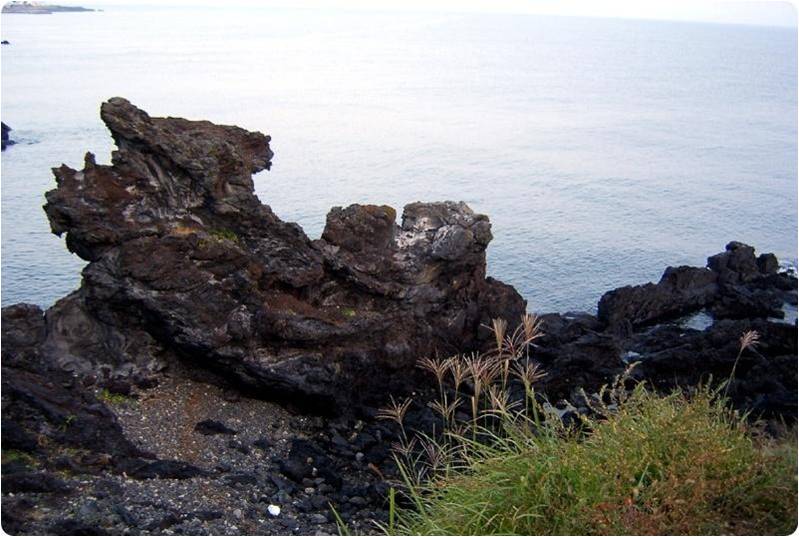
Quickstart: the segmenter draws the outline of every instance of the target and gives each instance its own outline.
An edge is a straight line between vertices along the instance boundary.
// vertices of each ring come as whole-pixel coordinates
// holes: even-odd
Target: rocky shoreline
[[[435,390],[416,365],[418,358],[484,350],[491,345],[490,321],[500,317],[517,324],[527,305],[513,288],[486,275],[485,249],[492,237],[489,220],[460,202],[416,203],[406,206],[399,226],[395,210],[386,206],[356,205],[331,210],[321,239],[311,241],[297,225],[282,221],[254,195],[252,174],[271,167],[270,137],[234,127],[176,118],[153,118],[120,97],[102,104],[101,114],[117,145],[110,166],[97,165],[89,152],[83,170],[56,167],[57,188],[47,193],[46,211],[54,234],[66,234],[66,247],[87,261],[81,287],[46,311],[29,304],[2,308],[2,526],[11,534],[337,534],[332,506],[353,532],[373,534],[387,517],[386,490],[399,480],[389,451],[398,431],[375,416],[390,396],[417,395],[406,417],[409,428],[431,432],[438,417],[425,403]],[[777,257],[733,241],[703,267],[668,267],[659,283],[624,287],[602,295],[597,313],[542,314],[543,333],[532,354],[547,374],[538,387],[565,421],[590,410],[585,398],[637,361],[634,377],[664,391],[730,376],[743,331],[757,330],[760,346],[741,355],[729,392],[733,403],[776,428],[796,421],[797,327],[781,319],[797,302],[797,276],[779,269]],[[679,322],[688,315],[704,315],[709,326],[699,330]]]
[[[36,15],[66,12],[92,12],[97,10],[86,8],[78,6],[72,6],[52,5],[41,2],[19,1],[12,1],[3,5],[2,9],[2,13],[7,14],[36,14]]]

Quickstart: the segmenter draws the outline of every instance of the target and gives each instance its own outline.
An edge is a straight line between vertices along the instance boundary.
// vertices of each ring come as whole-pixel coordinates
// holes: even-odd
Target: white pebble
[[[267,508],[268,513],[272,516],[275,517],[279,516],[279,515],[281,511],[280,507],[276,505],[270,504]]]

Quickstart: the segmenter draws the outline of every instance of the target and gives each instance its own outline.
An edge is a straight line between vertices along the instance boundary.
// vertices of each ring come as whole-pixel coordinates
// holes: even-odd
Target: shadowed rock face
[[[778,417],[789,422],[796,421],[797,398],[796,383],[796,323],[774,322],[784,317],[783,306],[797,304],[797,278],[790,272],[780,272],[777,258],[772,254],[755,255],[754,247],[733,241],[726,246],[725,251],[708,258],[707,268],[683,266],[667,268],[658,283],[622,287],[605,293],[599,301],[597,317],[587,314],[543,315],[544,335],[535,354],[548,373],[541,386],[551,398],[574,396],[575,387],[593,389],[610,382],[632,362],[640,362],[634,372],[637,379],[644,380],[663,391],[731,378],[734,366],[736,375],[727,393],[737,407],[752,411],[758,417]],[[702,310],[712,325],[700,330],[683,326],[675,319]],[[755,330],[760,338],[756,351],[749,349],[739,355],[739,340],[743,332]]]
[[[16,142],[10,139],[10,131],[12,130],[9,126],[4,123],[0,123],[2,137],[1,142],[1,149],[4,150],[8,147],[6,146],[14,145]]]
[[[48,329],[41,309],[28,303],[2,308],[2,449],[6,452],[18,450],[47,460],[46,469],[40,472],[8,471],[3,463],[3,489],[8,492],[67,492],[70,488],[50,472],[54,467],[84,473],[111,471],[139,479],[148,479],[155,476],[181,479],[201,474],[200,469],[179,461],[159,460],[134,446],[125,436],[113,412],[81,385],[83,379],[72,375],[47,355],[48,349],[43,345]],[[57,460],[53,452],[64,451],[69,457]]]
[[[768,253],[756,257],[754,247],[734,241],[727,244],[724,252],[708,257],[707,268],[683,266],[667,268],[659,282],[618,288],[603,294],[598,305],[598,318],[616,332],[629,334],[635,329],[707,307],[715,318],[783,317],[782,306],[785,302],[795,303],[796,278],[778,272],[779,266],[776,255]]]
[[[122,98],[114,98],[103,104],[100,112],[117,145],[110,166],[96,165],[93,154],[87,154],[83,171],[64,166],[53,170],[59,187],[47,193],[46,212],[56,235],[66,234],[67,248],[91,263],[84,269],[82,287],[48,311],[43,349],[74,370],[85,372],[105,370],[105,377],[143,378],[162,367],[164,358],[172,354],[227,374],[266,397],[303,395],[317,403],[342,403],[352,395],[368,396],[407,382],[408,370],[419,356],[437,352],[445,354],[480,346],[480,326],[496,316],[518,320],[526,305],[514,289],[486,277],[485,249],[492,238],[488,218],[474,213],[464,203],[416,203],[406,206],[399,226],[393,208],[356,205],[331,210],[322,238],[312,242],[296,224],[283,222],[254,195],[252,174],[271,167],[270,137],[235,127],[175,118],[152,118]]]

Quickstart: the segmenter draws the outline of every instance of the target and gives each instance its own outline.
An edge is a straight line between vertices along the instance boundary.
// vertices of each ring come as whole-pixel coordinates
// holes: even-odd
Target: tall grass
[[[445,389],[441,363],[423,363],[438,377],[442,399],[438,404],[447,431],[437,438],[403,432],[404,441],[396,447],[397,461],[404,481],[397,494],[404,495],[404,507],[399,507],[392,492],[390,524],[384,531],[393,534],[527,535],[550,534],[791,534],[797,525],[797,452],[795,435],[779,440],[762,435],[742,416],[729,408],[721,388],[700,387],[689,394],[678,390],[666,396],[651,393],[641,383],[628,391],[623,377],[593,400],[594,412],[580,418],[576,425],[568,426],[535,395],[534,385],[541,375],[528,359],[534,333],[505,335],[505,326],[495,324],[495,332],[502,331],[495,354],[467,358],[468,380],[453,381],[454,389]],[[465,424],[455,421],[453,404],[457,399],[472,415]],[[521,401],[510,396],[512,383],[523,385],[525,397]],[[525,344],[510,348],[514,337]]]

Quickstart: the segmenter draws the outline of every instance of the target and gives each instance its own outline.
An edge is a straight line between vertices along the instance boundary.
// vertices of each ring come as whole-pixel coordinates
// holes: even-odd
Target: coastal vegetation
[[[113,405],[117,405],[126,403],[131,399],[126,396],[118,393],[114,393],[110,391],[106,388],[104,388],[98,393],[98,398],[106,403]]]
[[[239,238],[237,234],[233,231],[229,229],[214,229],[209,232],[209,235],[218,241],[226,240],[238,244],[239,242]]]
[[[497,336],[501,346],[495,354],[471,358],[461,381],[475,391],[468,406],[475,410],[471,420],[460,424],[451,419],[458,404],[447,400],[446,377],[452,376],[455,392],[459,385],[459,371],[453,368],[454,361],[424,361],[423,366],[437,375],[443,400],[438,406],[449,425],[439,439],[402,431],[405,441],[394,448],[404,482],[391,495],[391,514],[384,530],[390,534],[425,535],[460,534],[474,535],[669,534],[791,534],[797,523],[797,449],[795,429],[776,437],[764,433],[763,423],[732,409],[725,395],[729,382],[659,395],[640,382],[630,389],[630,370],[590,400],[590,411],[568,420],[535,394],[534,380],[541,375],[519,367],[516,378],[524,384],[524,399],[514,401],[506,372],[509,361],[518,359],[521,347],[514,348],[514,337]],[[397,404],[383,413],[402,427],[404,403]],[[757,333],[750,332],[741,337],[739,355],[757,344]]]

